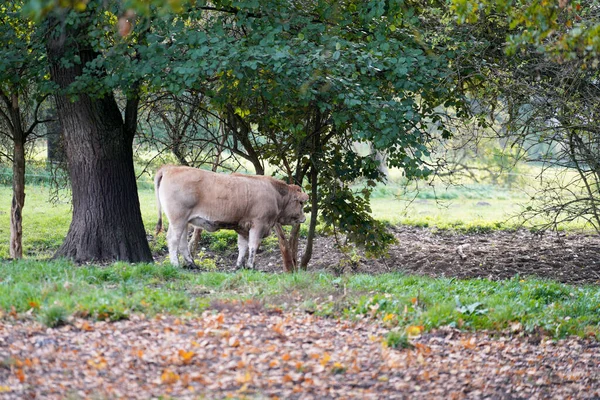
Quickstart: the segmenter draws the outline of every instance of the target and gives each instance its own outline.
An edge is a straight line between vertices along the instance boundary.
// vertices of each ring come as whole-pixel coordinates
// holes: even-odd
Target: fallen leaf
[[[192,359],[195,355],[196,354],[192,351],[186,351],[182,349],[180,349],[178,353],[183,363],[187,365],[188,364],[192,361]]]
[[[383,319],[383,322],[387,322],[393,320],[395,318],[395,314],[389,313],[390,314],[386,314]]]
[[[320,361],[320,363],[323,367],[324,366],[331,360],[331,356],[326,352],[325,352],[322,357]]]
[[[471,338],[467,340],[468,339],[465,339],[461,340],[460,343],[462,345],[467,349],[475,349],[477,346],[476,341],[474,337]]]
[[[178,375],[171,370],[167,368],[168,369],[165,369],[161,375],[161,382],[164,384],[172,384],[178,381],[179,379],[179,375]]]
[[[95,329],[86,321],[84,321],[81,325],[80,329],[86,331],[92,331]]]
[[[22,383],[24,382],[26,378],[24,373],[22,369],[20,368],[15,371],[15,374],[19,381]]]
[[[281,322],[273,326],[273,331],[282,336],[284,336],[283,323],[284,322]]]
[[[106,360],[102,357],[96,357],[98,358],[88,360],[87,363],[90,367],[100,370],[105,369],[107,366]]]
[[[422,325],[417,325],[419,326],[409,326],[406,328],[406,332],[409,337],[412,337],[420,335],[423,332],[424,328]]]

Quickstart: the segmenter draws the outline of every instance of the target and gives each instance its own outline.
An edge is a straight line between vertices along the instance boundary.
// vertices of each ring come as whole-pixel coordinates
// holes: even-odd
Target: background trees
[[[82,261],[94,259],[150,260],[150,255],[141,221],[135,185],[132,144],[136,135],[159,152],[169,148],[179,163],[236,169],[240,161],[257,174],[271,173],[304,186],[311,195],[311,220],[307,247],[299,263],[296,254],[299,229],[295,226],[289,239],[278,229],[289,269],[307,265],[319,216],[328,230],[338,232],[376,254],[393,240],[369,213],[369,199],[373,185],[385,179],[377,154],[385,153],[387,166],[400,168],[408,178],[423,178],[444,163],[430,149],[452,136],[451,117],[480,116],[469,121],[484,127],[499,127],[502,145],[530,155],[539,153],[517,149],[563,149],[563,158],[575,152],[567,151],[569,143],[589,144],[568,162],[589,167],[595,144],[582,133],[594,131],[589,123],[594,117],[573,114],[594,98],[594,73],[588,67],[594,64],[593,12],[573,2],[559,2],[546,9],[537,4],[454,1],[454,11],[467,24],[457,25],[453,13],[446,3],[385,1],[299,2],[272,0],[267,3],[218,1],[189,3],[74,1],[61,7],[50,1],[27,1],[21,13],[34,19],[33,31],[45,46],[29,50],[50,72],[63,131],[73,193],[74,216],[70,232],[58,253]],[[550,126],[572,126],[577,122],[577,136],[542,146],[550,138],[541,131]],[[533,14],[541,21],[538,25],[527,22]],[[510,52],[503,52],[509,36]]]
[[[44,55],[42,42],[33,35],[34,23],[20,16],[21,2],[11,2],[0,7],[0,35],[3,39],[3,49],[0,61],[0,144],[0,158],[6,158],[12,162],[13,197],[11,204],[10,244],[9,251],[12,258],[22,258],[22,216],[25,203],[25,180],[26,146],[39,130],[39,124],[43,121],[39,111],[46,97],[44,85]]]
[[[484,42],[506,43],[506,52],[482,51],[482,58],[486,66],[478,71],[488,79],[485,85],[470,93],[484,104],[481,114],[487,124],[496,124],[495,136],[509,144],[511,149],[520,149],[520,159],[540,165],[543,171],[538,177],[539,185],[523,215],[524,219],[542,228],[556,228],[560,223],[581,219],[587,220],[599,233],[598,205],[600,177],[597,160],[600,155],[598,145],[597,107],[599,90],[598,83],[598,18],[599,6],[594,2],[563,1],[535,2],[485,2],[454,1],[459,16],[466,22],[465,28],[477,31]],[[488,24],[495,26],[492,30],[480,28]]]

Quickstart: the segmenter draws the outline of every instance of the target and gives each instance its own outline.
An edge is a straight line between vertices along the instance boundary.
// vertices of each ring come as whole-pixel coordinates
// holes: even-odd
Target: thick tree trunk
[[[10,239],[9,254],[12,259],[19,259],[23,257],[22,242],[22,216],[25,200],[25,153],[24,140],[20,137],[14,137],[13,165],[13,196],[11,206],[10,233]]]
[[[133,163],[132,144],[135,131],[136,110],[126,109],[125,123],[111,92],[99,98],[80,93],[75,100],[62,93],[56,96],[57,112],[59,117],[72,187],[73,203],[73,217],[67,236],[55,256],[71,258],[77,262],[122,260],[132,262],[151,262],[152,258],[141,216]],[[82,66],[96,58],[97,54],[85,44],[84,40],[78,40],[80,33],[75,26],[57,24],[63,31],[47,37],[47,49],[51,66],[51,78],[62,89],[67,88],[82,72]],[[60,61],[63,56],[75,50],[81,62],[68,68]]]

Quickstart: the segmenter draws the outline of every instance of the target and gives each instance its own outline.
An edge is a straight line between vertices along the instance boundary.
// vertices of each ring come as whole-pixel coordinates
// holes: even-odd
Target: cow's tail
[[[163,228],[162,219],[162,212],[160,199],[159,192],[160,185],[163,177],[163,170],[162,168],[158,170],[154,179],[155,192],[157,204],[158,212],[158,221],[155,230],[155,234],[157,235],[161,232]]]

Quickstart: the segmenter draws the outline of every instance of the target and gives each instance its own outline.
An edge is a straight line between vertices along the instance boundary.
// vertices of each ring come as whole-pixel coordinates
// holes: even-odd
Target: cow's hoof
[[[200,268],[194,263],[190,264],[186,264],[182,267],[185,269],[190,270],[200,270]]]

